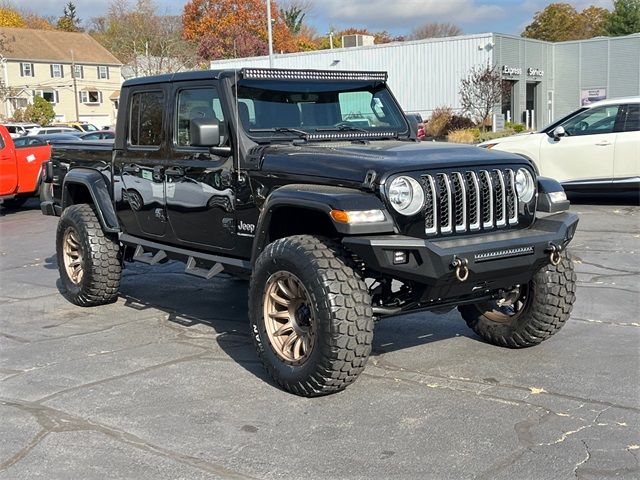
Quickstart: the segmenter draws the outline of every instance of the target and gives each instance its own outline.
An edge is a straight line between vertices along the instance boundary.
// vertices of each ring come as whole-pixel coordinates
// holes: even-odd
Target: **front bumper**
[[[537,270],[550,262],[550,250],[555,247],[563,251],[574,236],[579,217],[574,213],[564,212],[537,219],[530,228],[458,238],[427,240],[399,235],[344,237],[343,244],[364,261],[369,269],[389,277],[403,281],[410,281],[425,287],[421,301],[437,302],[441,300],[472,295],[478,295],[528,282]],[[457,278],[454,265],[456,259],[466,263],[469,277],[463,282]],[[406,253],[407,263],[394,265],[394,254],[401,251]]]

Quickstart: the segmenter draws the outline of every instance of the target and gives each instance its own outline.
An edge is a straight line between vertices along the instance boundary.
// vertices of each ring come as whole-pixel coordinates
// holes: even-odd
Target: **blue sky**
[[[544,9],[551,1],[545,0],[306,0],[313,7],[308,20],[320,34],[326,33],[332,25],[336,29],[352,26],[368,28],[373,31],[386,30],[395,35],[407,34],[415,27],[428,22],[450,22],[459,25],[466,33],[495,32],[511,34],[519,34],[530,21],[536,11]],[[84,20],[103,14],[108,8],[110,0],[75,0],[79,17]],[[60,16],[65,0],[30,0],[28,7],[42,15],[51,15]],[[187,0],[154,0],[162,13],[179,14]],[[592,4],[611,8],[612,0],[575,0],[567,1],[580,10]],[[19,5],[25,0],[20,0],[14,3]]]

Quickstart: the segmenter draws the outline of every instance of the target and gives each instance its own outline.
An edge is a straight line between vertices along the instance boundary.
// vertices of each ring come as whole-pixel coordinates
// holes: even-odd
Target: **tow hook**
[[[547,248],[546,252],[549,253],[550,262],[553,266],[557,266],[560,263],[561,259],[561,247],[558,246],[552,243],[550,243],[548,248]]]
[[[450,266],[455,269],[455,274],[457,279],[461,282],[467,281],[469,275],[468,262],[467,258],[459,258],[455,255],[453,261]]]

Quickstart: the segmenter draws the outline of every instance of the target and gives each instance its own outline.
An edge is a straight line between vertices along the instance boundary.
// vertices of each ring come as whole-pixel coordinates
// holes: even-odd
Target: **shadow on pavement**
[[[567,196],[572,204],[581,205],[611,205],[636,206],[640,205],[640,191],[625,191],[623,192],[567,192]]]
[[[170,262],[159,267],[149,267],[136,264],[128,264],[122,282],[119,295],[126,307],[139,311],[150,309],[165,312],[167,321],[185,328],[176,328],[178,341],[191,341],[196,337],[199,341],[211,339],[235,362],[253,375],[270,384],[275,385],[261,365],[254,348],[248,321],[248,281],[231,277],[220,276],[209,282],[183,275],[180,263]],[[458,337],[469,337],[479,340],[455,312],[450,314],[441,315],[425,312],[386,318],[376,324],[372,357],[400,350]],[[216,333],[215,338],[200,329],[188,330],[199,325],[210,327]],[[57,268],[55,257],[49,257],[45,268]],[[56,285],[61,292],[62,284],[58,279]]]

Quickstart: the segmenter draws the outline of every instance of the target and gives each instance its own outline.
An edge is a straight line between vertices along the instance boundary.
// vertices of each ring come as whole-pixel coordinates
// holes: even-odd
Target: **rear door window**
[[[164,93],[161,91],[146,91],[134,93],[131,97],[130,117],[129,128],[129,144],[133,146],[148,146],[159,147],[161,144],[163,131],[164,103]]]

